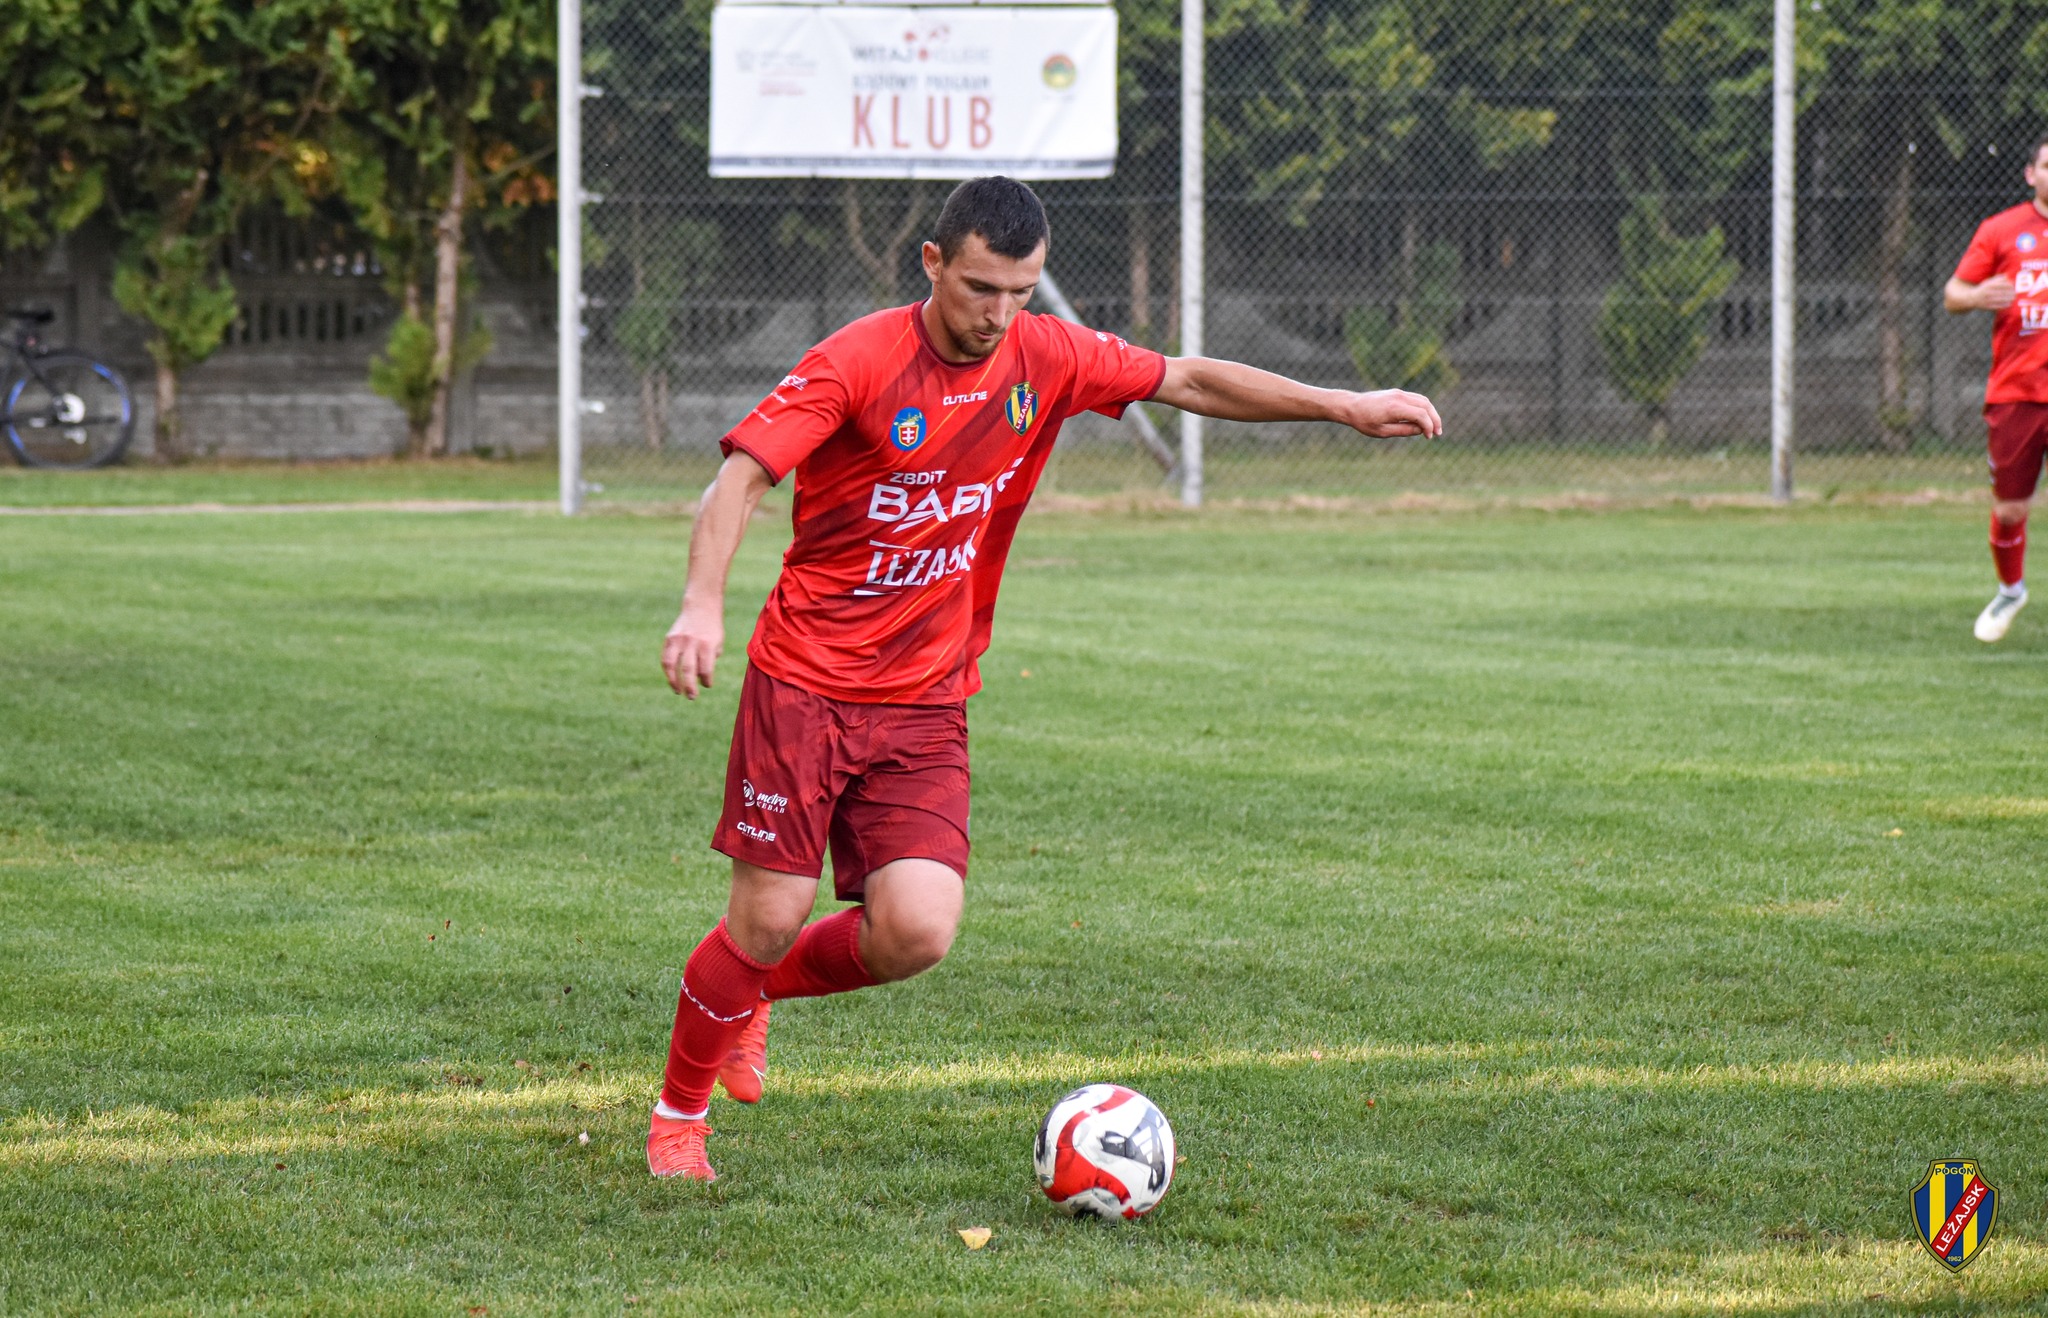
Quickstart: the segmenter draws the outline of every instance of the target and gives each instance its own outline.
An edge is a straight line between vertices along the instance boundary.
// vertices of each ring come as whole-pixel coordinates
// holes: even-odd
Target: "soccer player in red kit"
[[[793,541],[751,639],[714,848],[733,860],[728,909],[685,964],[662,1094],[652,1113],[646,1154],[654,1175],[715,1179],[704,1145],[713,1082],[742,1103],[760,1099],[771,1002],[904,980],[933,966],[948,952],[962,911],[969,850],[966,699],[977,690],[1002,571],[1020,518],[1066,418],[1087,410],[1114,416],[1146,398],[1227,420],[1334,420],[1371,436],[1440,435],[1442,423],[1426,397],[1396,390],[1362,393],[1314,388],[1237,363],[1162,355],[1062,320],[1024,312],[1044,264],[1050,232],[1037,195],[1007,177],[964,182],[952,193],[922,254],[930,299],[864,316],[818,344],[721,443],[727,458],[699,504],[681,613],[665,638],[661,663],[673,690],[693,699],[709,683],[724,640],[724,592],[729,566],[762,493],[794,472]],[[828,851],[838,898],[857,904],[806,926]]]
[[[1951,314],[1985,309],[1994,312],[1993,357],[1984,403],[1994,500],[1989,539],[2000,588],[1975,622],[1974,635],[1987,644],[2002,639],[2028,598],[2023,577],[2027,517],[2048,450],[2048,136],[2037,143],[2023,174],[2033,197],[1982,222],[1944,290],[1944,304]]]

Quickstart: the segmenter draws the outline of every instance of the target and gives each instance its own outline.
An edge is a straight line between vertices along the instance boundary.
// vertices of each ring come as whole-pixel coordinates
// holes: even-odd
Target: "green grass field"
[[[201,503],[237,505],[324,502],[379,502],[432,500],[553,502],[557,495],[557,467],[552,454],[509,460],[486,460],[463,457],[423,461],[367,460],[295,463],[207,461],[166,468],[136,460],[111,468],[81,472],[31,471],[0,461],[0,507],[154,506]]]
[[[1770,484],[1768,447],[1760,444],[1654,452],[1612,445],[1446,441],[1421,444],[1403,441],[1365,443],[1350,435],[1321,434],[1313,427],[1287,428],[1281,442],[1255,443],[1245,427],[1230,427],[1211,440],[1206,469],[1207,491],[1216,500],[1271,501],[1306,495],[1381,501],[1408,493],[1531,502],[1577,493],[1638,501],[1727,494],[1762,496]],[[1986,484],[1982,445],[1940,447],[1905,455],[1876,451],[1800,453],[1794,464],[1801,497],[1829,500],[1934,491],[1976,496]],[[704,450],[657,455],[637,448],[592,449],[585,457],[593,505],[673,505],[700,492],[715,468],[715,457]],[[1045,492],[1086,496],[1167,491],[1159,468],[1132,443],[1064,443],[1052,456],[1040,487]],[[522,464],[485,464],[501,472]]]
[[[778,1011],[765,1104],[714,1107],[716,1187],[653,1183],[640,1152],[682,960],[722,903],[721,864],[707,849],[739,670],[695,708],[666,693],[654,661],[679,586],[686,525],[658,518],[491,515],[0,519],[0,1313],[1859,1313],[2048,1311],[2048,745],[2048,616],[2027,616],[1995,651],[1968,636],[1989,581],[1978,509],[1833,508],[1488,515],[1039,515],[1025,524],[974,712],[977,853],[956,954],[921,981]],[[1028,1152],[1037,1117],[1068,1086],[1101,1078],[1137,1084],[1165,1107],[1188,1159],[1156,1216],[1121,1228],[1060,1220],[1034,1190]],[[1905,1196],[1933,1158],[1977,1157],[2004,1196],[1993,1243],[1957,1278],[1910,1240]],[[732,608],[741,635],[772,576],[779,537],[771,522],[742,551]],[[979,1224],[994,1242],[969,1253],[954,1230]]]

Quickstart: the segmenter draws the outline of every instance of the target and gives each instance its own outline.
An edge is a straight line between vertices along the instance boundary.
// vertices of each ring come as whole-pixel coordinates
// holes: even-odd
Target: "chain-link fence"
[[[1411,1],[1262,5],[1212,2],[1207,59],[1206,350],[1326,385],[1408,385],[1439,399],[1448,434],[1432,444],[1370,442],[1314,425],[1209,425],[1205,482],[1211,498],[1323,494],[1758,491],[1768,488],[1770,171],[1769,7],[1660,2],[1607,13]],[[934,182],[710,179],[706,168],[709,7],[666,0],[591,0],[585,10],[585,189],[585,477],[596,500],[690,498],[715,463],[716,441],[811,344],[859,313],[922,295],[917,255],[949,184]],[[1976,486],[1982,479],[1981,390],[1988,359],[1988,319],[1945,316],[1939,290],[1977,220],[2026,197],[2019,174],[2039,128],[2017,40],[1967,42],[1969,17],[1947,20],[1934,43],[1802,5],[1796,476],[1802,490]],[[1050,269],[1082,320],[1172,352],[1179,341],[1179,38],[1176,3],[1121,4],[1120,160],[1111,179],[1039,184],[1053,222]],[[1160,489],[1170,475],[1129,424],[1085,417],[1069,427],[1044,488],[1076,492]],[[1173,414],[1153,408],[1160,432],[1174,443]]]

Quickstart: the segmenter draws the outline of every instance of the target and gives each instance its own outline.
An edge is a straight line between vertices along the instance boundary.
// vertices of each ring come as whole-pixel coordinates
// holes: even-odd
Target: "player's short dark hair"
[[[953,190],[941,211],[933,238],[946,260],[952,259],[970,234],[979,235],[993,253],[1014,259],[1028,257],[1042,244],[1049,244],[1049,223],[1042,203],[1033,190],[1019,181],[997,175],[966,180]]]
[[[2029,164],[2033,164],[2039,161],[2042,151],[2048,148],[2048,132],[2044,132],[2037,141],[2029,157]]]

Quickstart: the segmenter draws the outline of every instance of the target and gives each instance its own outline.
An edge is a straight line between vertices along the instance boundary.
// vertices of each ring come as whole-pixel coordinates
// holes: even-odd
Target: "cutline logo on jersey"
[[[1005,417],[1014,432],[1020,436],[1026,434],[1036,418],[1039,398],[1029,381],[1024,381],[1012,387],[1005,405]]]
[[[786,813],[788,802],[786,795],[757,792],[750,780],[742,778],[743,806],[775,813]]]
[[[947,407],[986,400],[990,396],[986,390],[954,395],[947,395],[942,398],[942,405]]]
[[[926,433],[926,419],[920,408],[906,407],[899,411],[892,422],[890,436],[894,446],[902,452],[912,452],[923,443]]]

